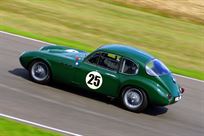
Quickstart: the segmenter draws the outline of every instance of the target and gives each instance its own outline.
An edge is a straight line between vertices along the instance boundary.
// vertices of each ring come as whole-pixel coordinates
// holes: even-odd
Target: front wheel
[[[123,104],[125,108],[131,111],[137,112],[141,112],[142,111],[147,107],[148,103],[147,97],[145,92],[140,89],[132,87],[127,87],[129,88],[125,88],[123,91],[121,101],[122,99],[122,104]]]
[[[32,79],[34,81],[41,84],[46,84],[50,82],[51,76],[50,70],[48,64],[43,61],[39,60],[35,60],[37,61],[33,61],[30,65],[29,68],[29,72],[30,76]]]

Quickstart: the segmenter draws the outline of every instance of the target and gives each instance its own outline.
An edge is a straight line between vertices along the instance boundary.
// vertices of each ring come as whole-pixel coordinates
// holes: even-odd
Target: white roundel
[[[96,71],[91,71],[93,72],[89,72],[86,76],[86,83],[88,87],[92,89],[97,89],[101,87],[99,86],[101,86],[103,81],[102,77],[100,73]]]

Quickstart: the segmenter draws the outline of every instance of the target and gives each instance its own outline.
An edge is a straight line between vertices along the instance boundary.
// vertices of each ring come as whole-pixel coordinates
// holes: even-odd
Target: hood
[[[56,46],[46,46],[48,47],[44,47],[39,50],[42,51],[43,51],[51,54],[60,56],[72,59],[74,59],[79,58],[77,59],[82,60],[90,53],[88,53],[84,51],[79,50],[71,48]]]

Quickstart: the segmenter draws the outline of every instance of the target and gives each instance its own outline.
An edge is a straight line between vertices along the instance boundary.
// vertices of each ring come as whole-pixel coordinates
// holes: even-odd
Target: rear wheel
[[[34,81],[41,84],[46,84],[50,82],[51,76],[50,70],[48,64],[43,61],[39,60],[35,60],[37,61],[34,61],[30,64],[29,69],[30,76],[32,79]]]
[[[131,111],[137,112],[141,112],[142,111],[147,107],[148,103],[147,97],[145,92],[140,89],[133,87],[127,87],[129,88],[125,88],[123,91],[121,101],[122,99],[122,104],[123,104],[125,108]]]

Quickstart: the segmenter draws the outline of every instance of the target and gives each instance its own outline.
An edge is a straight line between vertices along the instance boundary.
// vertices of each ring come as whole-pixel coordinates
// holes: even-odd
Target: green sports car
[[[184,89],[179,86],[169,69],[159,60],[145,52],[129,46],[114,44],[103,46],[90,53],[75,49],[61,46],[46,46],[41,48],[37,51],[24,52],[20,57],[20,62],[24,68],[28,70],[31,78],[35,82],[42,84],[47,84],[52,80],[65,83],[66,84],[73,84],[85,89],[104,94],[111,97],[119,98],[126,109],[136,112],[140,112],[145,109],[149,105],[158,105],[163,106],[175,103],[181,99]]]

